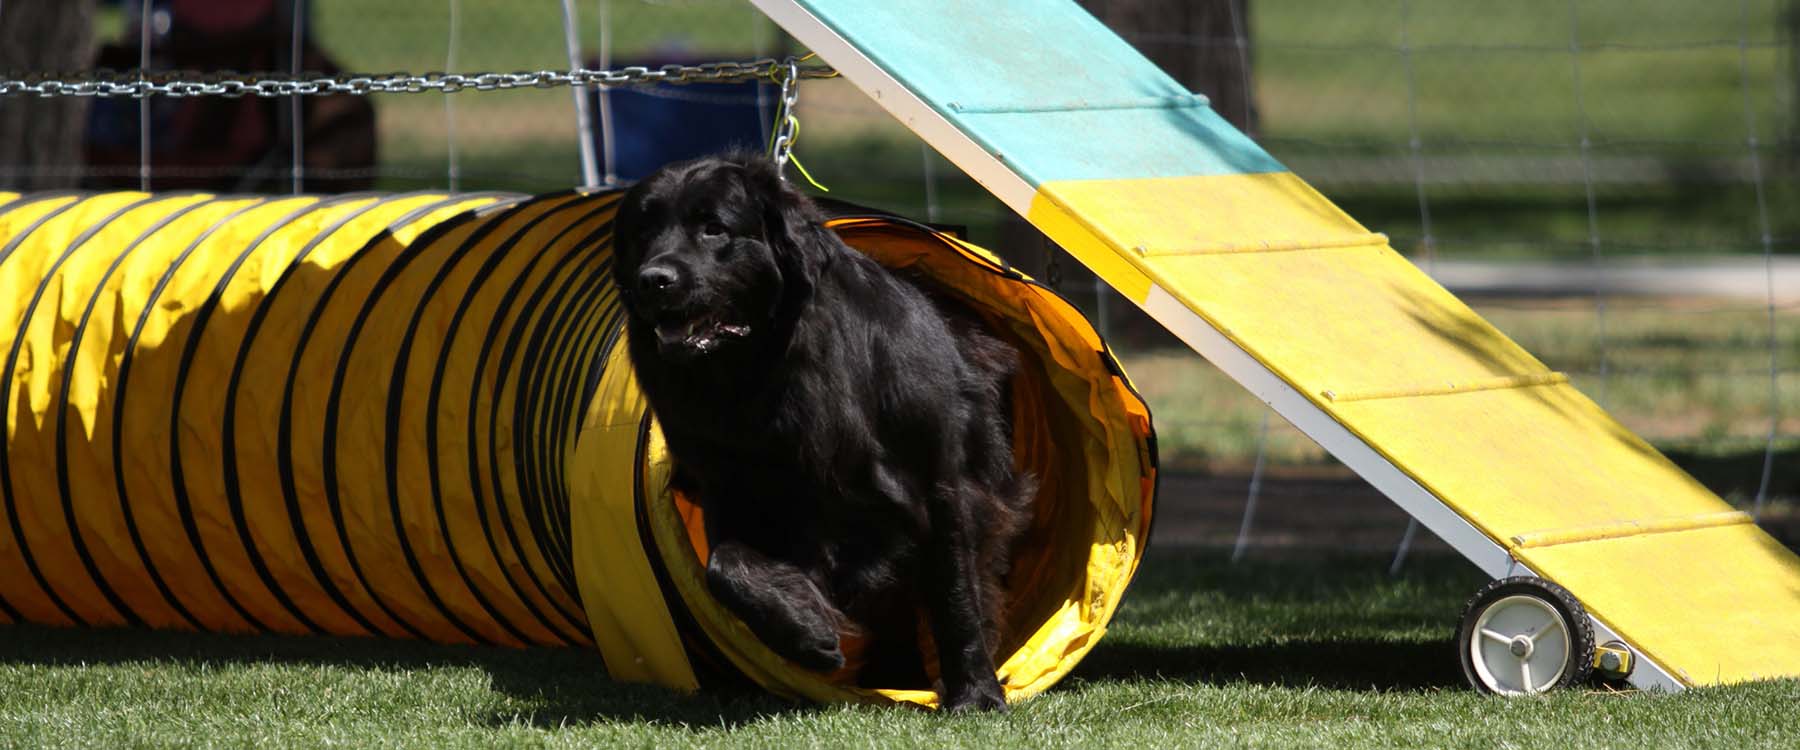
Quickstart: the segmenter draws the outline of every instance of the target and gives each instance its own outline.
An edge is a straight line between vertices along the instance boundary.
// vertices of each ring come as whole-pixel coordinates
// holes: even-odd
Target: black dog
[[[948,709],[1006,708],[993,662],[1011,549],[1026,522],[1033,481],[1013,468],[1008,381],[1017,364],[1018,352],[989,332],[974,313],[930,294],[848,247],[822,226],[817,209],[760,156],[732,155],[673,164],[644,179],[626,194],[616,220],[614,279],[625,301],[630,358],[675,459],[675,486],[699,498],[712,551],[707,570],[710,590],[777,652],[810,669],[829,672],[845,665],[840,635],[860,635],[868,645],[859,681],[866,685],[929,684],[919,654],[918,622],[922,611],[938,653],[941,703]]]

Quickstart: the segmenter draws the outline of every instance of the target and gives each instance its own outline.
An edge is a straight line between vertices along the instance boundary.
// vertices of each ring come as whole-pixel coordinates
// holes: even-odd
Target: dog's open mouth
[[[750,327],[744,324],[724,322],[709,314],[685,321],[661,322],[655,327],[659,348],[666,350],[673,348],[687,349],[695,353],[706,353],[727,339],[740,339],[749,335]]]

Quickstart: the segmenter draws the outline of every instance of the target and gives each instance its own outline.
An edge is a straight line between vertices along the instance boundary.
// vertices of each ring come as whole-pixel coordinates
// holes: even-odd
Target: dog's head
[[[766,334],[810,292],[811,281],[823,258],[816,234],[823,231],[810,201],[782,181],[773,163],[759,156],[735,154],[683,162],[663,167],[627,191],[616,218],[613,275],[630,319],[633,337],[653,340],[658,355],[678,362],[728,349]]]

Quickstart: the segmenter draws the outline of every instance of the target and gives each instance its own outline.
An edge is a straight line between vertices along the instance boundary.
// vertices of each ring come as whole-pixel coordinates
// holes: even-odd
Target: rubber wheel
[[[1553,689],[1586,683],[1591,674],[1595,643],[1591,622],[1577,600],[1565,588],[1537,577],[1512,577],[1493,581],[1478,591],[1465,606],[1456,641],[1465,678],[1478,692],[1503,695],[1531,695]]]

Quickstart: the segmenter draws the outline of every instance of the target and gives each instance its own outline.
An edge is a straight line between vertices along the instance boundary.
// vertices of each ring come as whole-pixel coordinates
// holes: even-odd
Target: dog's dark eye
[[[721,223],[716,221],[706,222],[701,231],[701,236],[708,239],[722,237],[727,234],[727,228]]]

